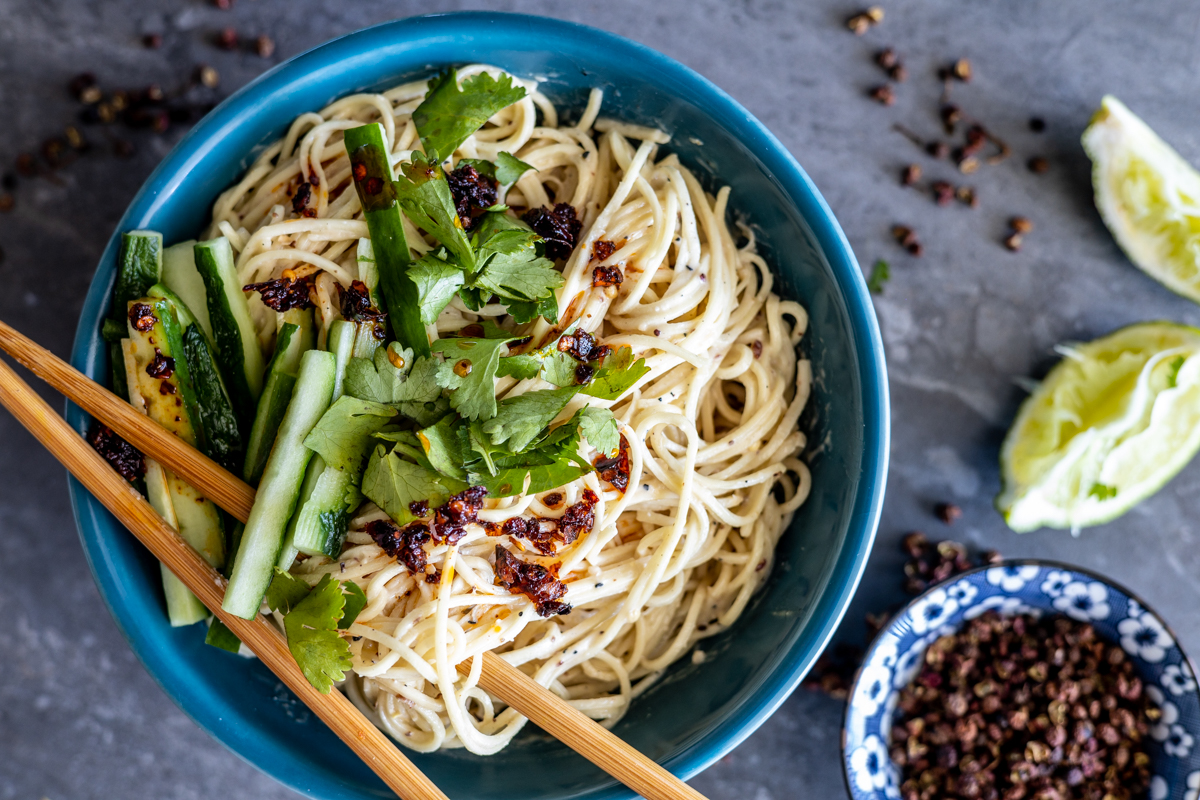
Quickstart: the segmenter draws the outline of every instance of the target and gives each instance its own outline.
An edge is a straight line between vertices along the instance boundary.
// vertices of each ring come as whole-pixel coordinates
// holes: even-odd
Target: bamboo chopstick
[[[213,461],[140,413],[131,405],[0,320],[0,347],[36,375],[129,441],[137,440],[135,445],[169,467],[211,501],[242,521],[246,519],[253,503],[254,489],[235,478]]]
[[[107,464],[74,430],[4,362],[0,360],[0,404],[4,405],[49,451],[164,564],[319,717],[403,800],[449,800],[444,794],[340,692],[321,693],[311,686],[297,665],[282,636],[261,617],[248,621],[225,613],[221,608],[226,582],[154,510],[149,503]]]
[[[235,518],[246,522],[255,490],[115,396],[112,393],[4,323],[0,321],[0,348],[11,354],[26,367],[156,461],[170,469]],[[492,652],[484,652],[480,680],[482,687],[628,787],[649,800],[705,800],[703,795]],[[469,661],[456,666],[461,672],[469,671]],[[288,661],[295,666],[284,645]],[[76,436],[82,446],[92,450]]]
[[[479,681],[480,686],[503,700],[537,725],[643,797],[653,800],[705,800],[704,796],[667,770],[597,723],[494,653],[485,650]],[[464,674],[469,672],[471,662],[465,661],[455,666]]]

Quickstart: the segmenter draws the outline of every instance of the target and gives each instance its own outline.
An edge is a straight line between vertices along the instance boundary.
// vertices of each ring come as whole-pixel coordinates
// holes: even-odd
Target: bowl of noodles
[[[692,71],[638,44],[574,24],[518,15],[465,13],[398,20],[339,38],[280,65],[232,96],[193,129],[151,176],[124,216],[100,263],[86,301],[71,360],[99,380],[111,370],[99,326],[108,309],[122,231],[154,229],[169,243],[214,236],[229,241],[245,285],[305,278],[318,332],[340,319],[367,233],[342,136],[348,128],[379,120],[397,161],[420,147],[413,119],[437,70],[457,66],[460,82],[482,74],[512,80],[525,94],[468,137],[445,162],[451,180],[480,182],[469,166],[511,157],[531,169],[487,185],[476,210],[507,214],[540,234],[557,271],[559,325],[516,317],[484,293],[475,305],[452,299],[428,329],[434,340],[485,324],[512,334],[509,353],[530,339],[593,353],[629,349],[646,367],[627,392],[594,405],[611,412],[623,438],[619,456],[579,451],[590,462],[566,484],[454,497],[445,513],[471,512],[449,542],[438,540],[440,514],[416,565],[396,546],[403,534],[370,499],[353,513],[340,556],[297,559],[291,573],[312,584],[327,573],[357,583],[367,603],[347,632],[354,664],[340,688],[449,795],[482,798],[626,798],[627,789],[493,700],[452,667],[481,648],[495,650],[678,775],[692,776],[738,744],[784,701],[818,657],[851,600],[873,541],[883,496],[889,437],[886,373],[877,324],[856,261],[831,211],[784,146],[733,100]],[[89,495],[73,480],[70,489],[84,547],[102,596],[143,664],[181,708],[232,751],[297,790],[321,798],[389,797],[385,786],[258,662],[206,646],[201,628],[168,625],[157,564]],[[250,303],[268,356],[275,329],[274,312],[255,297]],[[518,577],[537,563],[548,567],[554,592],[541,597]],[[499,377],[496,393],[515,397],[530,380]],[[427,230],[408,233],[417,254],[435,249]],[[83,432],[89,419],[73,406],[68,419]],[[456,193],[463,220],[477,213]]]

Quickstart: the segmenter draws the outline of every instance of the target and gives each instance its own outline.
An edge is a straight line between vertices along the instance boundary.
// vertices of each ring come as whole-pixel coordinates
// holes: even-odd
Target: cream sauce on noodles
[[[340,559],[309,558],[292,570],[313,584],[325,573],[360,584],[369,602],[350,629],[354,669],[342,689],[396,740],[417,751],[461,746],[477,754],[495,754],[519,732],[526,720],[478,687],[480,658],[465,677],[454,666],[486,650],[494,651],[594,719],[613,725],[666,668],[701,641],[733,626],[770,569],[777,540],[810,490],[809,470],[799,456],[806,439],[796,424],[811,390],[811,364],[795,355],[808,321],[804,308],[773,293],[773,277],[746,227],[741,247],[727,224],[729,189],[710,195],[674,155],[661,155],[667,133],[599,117],[603,93],[594,89],[579,121],[567,124],[533,81],[517,80],[529,93],[465,141],[453,158],[492,158],[507,150],[538,169],[524,174],[501,200],[518,210],[570,201],[584,224],[579,243],[565,265],[558,306],[607,345],[630,345],[651,372],[614,404],[578,395],[560,419],[587,402],[611,407],[630,446],[631,475],[624,495],[594,473],[558,490],[564,501],[551,508],[537,495],[486,501],[479,519],[497,523],[519,514],[556,518],[588,488],[598,494],[594,527],[550,557],[539,554],[520,539],[490,537],[475,523],[459,543],[428,548],[429,563],[441,570],[441,583],[431,584],[382,552],[363,527],[385,515],[370,502],[359,509]],[[384,92],[343,97],[318,113],[304,113],[215,204],[209,236],[226,235],[234,246],[242,284],[275,279],[286,269],[314,277],[322,334],[337,316],[339,291],[357,278],[356,244],[367,235],[341,132],[366,122],[382,121],[395,163],[420,146],[411,116],[427,89],[423,79]],[[528,562],[558,565],[573,612],[541,619],[530,600],[494,584],[493,562],[498,541]],[[486,317],[513,329],[502,305],[491,305],[474,314],[455,299],[429,331],[435,337]],[[314,218],[293,213],[288,195],[300,181],[312,182]],[[266,348],[275,334],[277,315],[253,296],[250,302]],[[619,287],[593,287],[593,269],[617,265],[625,276]],[[547,387],[540,380],[497,380],[499,397]],[[432,247],[406,219],[407,238],[415,254]],[[617,249],[601,263],[591,257],[596,240],[612,241]],[[524,331],[539,340],[551,327],[541,318]],[[477,65],[458,71],[464,77],[495,68]]]

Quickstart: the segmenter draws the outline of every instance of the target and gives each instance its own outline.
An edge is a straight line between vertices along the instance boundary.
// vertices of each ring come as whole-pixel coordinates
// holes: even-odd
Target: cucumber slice
[[[353,354],[356,332],[354,323],[343,320],[336,320],[331,324],[327,338],[327,350],[336,356],[336,374],[333,398],[334,403],[342,395],[346,369],[348,363]]]
[[[195,266],[204,284],[217,359],[228,382],[231,396],[244,430],[254,415],[264,384],[264,359],[244,292],[237,277],[231,246],[226,238],[221,237],[194,245]]]
[[[170,301],[145,297],[129,305],[149,305],[153,312],[153,323],[144,332],[129,322],[129,352],[134,365],[129,371],[129,380],[136,381],[137,399],[133,399],[134,385],[130,386],[130,397],[135,406],[144,409],[150,418],[188,444],[198,447],[200,438],[194,408],[198,405],[185,358],[181,356],[182,344],[177,321]],[[189,485],[166,470],[167,489],[175,500],[175,511],[181,536],[213,566],[220,568],[225,560],[224,531],[218,508]],[[165,365],[165,370],[150,369]]]
[[[259,402],[246,451],[243,476],[248,483],[257,484],[262,475],[278,430],[292,396],[301,358],[305,350],[305,339],[298,325],[286,322],[277,337],[275,353],[268,370],[267,382]]]
[[[191,544],[199,543],[201,549],[210,542],[204,534],[203,521],[197,523],[196,512],[187,507],[186,495],[177,491],[180,480],[152,459],[146,458],[146,483],[147,497],[153,508]],[[162,566],[162,578],[169,622],[174,627],[191,625],[208,617],[208,610],[173,573]],[[148,408],[140,386],[137,350],[132,340],[126,340],[122,345],[122,361],[131,404],[138,408]],[[216,558],[223,558],[223,552],[215,553],[201,553],[212,564]],[[206,504],[216,513],[215,506],[202,499],[197,504],[194,493],[191,505]],[[177,509],[183,511],[185,520],[181,523]]]
[[[198,401],[199,422],[204,431],[205,454],[229,471],[236,474],[242,469],[244,460],[243,446],[237,418],[224,384],[218,371],[208,341],[197,323],[185,329],[183,340],[184,351]]]
[[[135,230],[123,235],[111,317],[115,319],[123,319],[129,301],[146,295],[150,288],[160,281],[163,268],[163,238],[161,233],[147,230]]]
[[[356,483],[361,480],[361,472],[356,475],[326,466],[320,456],[315,456],[312,464],[320,463],[322,469],[313,482],[309,495],[293,521],[289,536],[296,551],[312,556],[323,555],[335,558],[340,554],[347,533],[350,514],[362,501],[362,496]]]
[[[299,551],[295,545],[295,541],[298,523],[304,516],[312,495],[320,479],[326,470],[325,463],[319,455],[314,455],[308,465],[300,493],[296,513],[290,520],[285,537],[276,565],[280,570],[289,571]]]
[[[359,279],[367,287],[372,305],[377,309],[384,309],[383,300],[379,290],[379,274],[372,244],[370,238],[359,238],[356,250],[356,261],[359,272]]]
[[[188,308],[211,343],[213,336],[205,285],[195,263],[195,240],[189,240],[169,247],[164,252],[161,282],[177,296]]]
[[[126,310],[129,301],[144,295],[152,285],[158,282],[162,267],[162,234],[153,231],[135,230],[123,235],[110,315],[103,325],[103,332],[109,344],[113,391],[120,396],[127,396],[129,389],[126,379],[123,353],[119,341],[124,335]]]
[[[227,612],[249,619],[257,615],[284,543],[286,529],[296,507],[307,467],[313,455],[303,441],[330,405],[336,373],[336,361],[332,354],[311,349],[303,355],[293,398],[283,419],[243,535],[223,604]]]
[[[212,341],[204,334],[198,318],[194,317],[190,307],[164,284],[157,284],[150,289],[149,295],[169,302],[182,330],[182,349],[196,402],[190,410],[199,429],[203,452],[229,471],[237,473],[242,469],[243,459],[242,438],[238,420],[224,382],[217,368],[212,351]]]

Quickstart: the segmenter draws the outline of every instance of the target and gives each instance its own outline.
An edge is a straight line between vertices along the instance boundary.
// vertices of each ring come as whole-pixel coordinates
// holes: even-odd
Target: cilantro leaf
[[[552,324],[556,324],[558,320],[558,314],[557,297],[552,293],[537,302],[525,301],[509,301],[507,305],[508,312],[518,324],[524,324],[532,321],[540,315]]]
[[[372,435],[383,429],[395,416],[395,410],[379,403],[343,394],[326,412],[304,441],[306,447],[320,455],[328,466],[343,472],[357,473],[362,469],[363,459],[370,448]]]
[[[453,494],[466,488],[465,484],[420,465],[402,460],[395,451],[388,453],[381,444],[369,459],[362,483],[362,493],[381,508],[398,524],[403,525],[416,519],[409,509],[410,502],[427,500],[430,505],[441,505]]]
[[[476,269],[474,252],[463,230],[462,223],[458,217],[453,196],[444,173],[438,164],[427,160],[418,153],[413,153],[413,161],[400,164],[403,176],[398,176],[394,185],[397,198],[406,216],[418,227],[428,232],[441,244],[447,248],[463,269],[472,272]]]
[[[376,350],[372,359],[353,358],[347,363],[344,390],[345,394],[363,400],[384,404],[395,402],[401,385],[405,383],[407,369],[413,362],[413,354],[411,349],[403,348],[396,342],[385,347],[380,347]],[[398,369],[389,358],[389,352],[402,363],[406,365],[405,369]]]
[[[286,615],[308,595],[311,587],[307,583],[288,572],[275,566],[273,580],[268,588],[265,598],[270,608]]]
[[[371,359],[352,358],[346,366],[345,394],[361,399],[394,406],[407,417],[417,420],[418,424],[430,424],[442,416],[448,408],[448,402],[441,397],[442,390],[436,379],[439,362],[435,359],[422,357],[413,362],[411,350],[401,348],[395,342],[387,348],[379,347]],[[404,369],[396,369],[389,358],[389,353],[406,365]]]
[[[495,416],[497,407],[494,381],[498,370],[501,349],[514,337],[506,336],[502,338],[470,339],[464,338],[442,339],[432,344],[433,352],[440,352],[446,359],[438,368],[436,377],[438,385],[450,391],[450,405],[464,417],[470,420],[487,419]]]
[[[890,280],[890,267],[887,261],[877,260],[873,266],[871,274],[867,282],[868,289],[873,294],[882,294],[886,283]]]
[[[566,406],[577,392],[575,387],[533,391],[511,398],[507,398],[500,403],[496,416],[483,423],[482,429],[495,445],[507,444],[509,450],[515,454],[525,450],[538,435]]]
[[[584,462],[576,462],[564,460],[558,460],[514,468],[499,469],[495,475],[483,474],[472,474],[472,485],[481,485],[488,489],[490,497],[499,498],[517,495],[523,492],[534,494],[543,492],[566,485],[594,470]]]
[[[428,426],[417,432],[416,436],[424,456],[432,468],[443,475],[462,481],[467,480],[467,475],[462,466],[467,460],[463,449],[461,436],[459,429],[463,422],[453,414],[445,415],[437,424]]]
[[[218,619],[214,617],[206,634],[205,644],[233,653],[239,653],[242,644],[239,638],[223,623]]]
[[[513,85],[511,76],[502,74],[498,80],[486,72],[469,77],[459,88],[456,70],[451,68],[430,80],[426,97],[414,111],[412,117],[425,150],[431,161],[439,163],[449,156],[493,115],[523,98],[526,93],[523,87]]]
[[[615,400],[640,380],[649,371],[644,358],[634,359],[632,349],[626,345],[618,348],[604,360],[603,364],[595,376],[592,382],[580,388],[583,394],[606,400]]]
[[[330,693],[334,682],[343,680],[352,665],[349,643],[338,634],[338,627],[346,602],[341,586],[327,574],[284,618],[284,626],[289,649],[308,681],[323,694]]]
[[[542,360],[536,354],[530,353],[502,357],[499,362],[497,377],[513,377],[519,381],[536,377],[542,368]]]
[[[495,167],[495,178],[501,185],[508,186],[514,184],[524,172],[535,168],[531,165],[517,158],[509,152],[501,151],[497,156]]]
[[[579,430],[590,445],[606,456],[616,456],[619,446],[619,427],[615,418],[610,410],[596,407],[584,407],[578,412],[579,420]]]
[[[476,421],[460,426],[460,434],[465,440],[467,446],[472,454],[471,458],[472,464],[480,460],[491,475],[495,475],[497,471],[496,460],[511,453],[507,448],[493,444],[489,437],[483,430],[484,423]]]
[[[478,461],[467,465],[472,485],[483,485],[493,497],[513,496],[522,492],[538,493],[562,486],[592,471],[593,467],[577,454],[580,441],[579,417],[578,413],[571,421],[552,430],[537,444],[521,454],[493,457],[495,473],[478,469]]]
[[[580,364],[568,354],[555,349],[546,355],[543,361],[542,379],[557,386],[564,387],[576,385],[576,371]]]
[[[417,286],[421,321],[427,325],[434,324],[439,316],[465,281],[463,271],[456,265],[448,262],[434,253],[427,253],[409,267],[408,275]]]
[[[406,380],[395,390],[393,402],[400,404],[402,413],[405,409],[405,404],[412,403],[433,403],[441,397],[441,388],[437,382],[436,375],[439,365],[436,359],[423,357],[416,360],[409,370]]]
[[[357,618],[367,603],[367,599],[362,589],[352,581],[347,580],[340,583],[346,600],[343,612],[338,624],[339,629],[347,629]]]
[[[511,229],[498,231],[481,243],[478,253],[478,262],[484,265],[481,271],[471,279],[470,285],[492,292],[506,299],[521,301],[536,301],[551,293],[565,282],[551,260],[538,255],[536,244],[540,239],[531,232]]]

